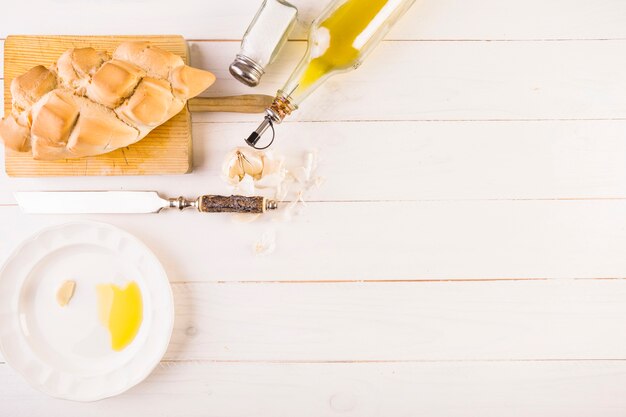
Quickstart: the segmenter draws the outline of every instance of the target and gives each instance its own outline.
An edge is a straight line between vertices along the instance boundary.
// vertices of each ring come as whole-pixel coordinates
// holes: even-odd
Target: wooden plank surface
[[[625,198],[626,164],[624,160],[626,153],[626,121],[616,121],[464,122],[368,122],[354,123],[332,122],[325,123],[313,122],[290,123],[280,126],[280,136],[273,151],[286,157],[292,169],[302,164],[307,151],[317,151],[318,167],[316,174],[325,180],[320,187],[313,187],[304,199],[308,201],[363,201],[384,200],[407,201],[446,200],[559,199]],[[194,149],[194,175],[186,176],[184,182],[175,176],[130,177],[41,179],[9,179],[0,175],[0,205],[16,204],[11,192],[19,190],[142,189],[147,184],[167,195],[192,195],[206,192],[227,193],[231,191],[221,176],[222,164],[228,153],[237,146],[245,146],[242,138],[256,127],[256,123],[193,123]]]
[[[315,93],[289,122],[281,126],[275,150],[296,159],[316,148],[325,184],[309,193],[307,206],[287,224],[274,217],[244,225],[226,217],[173,213],[156,216],[87,216],[119,226],[142,238],[163,262],[173,283],[178,313],[174,338],[165,362],[146,381],[124,395],[98,403],[78,404],[53,400],[33,391],[0,361],[1,416],[55,415],[274,416],[547,416],[623,416],[626,339],[623,335],[626,229],[624,136],[626,84],[624,55],[626,3],[620,0],[465,0],[420,0],[359,71],[331,81]],[[217,72],[218,80],[211,94],[274,93],[303,52],[304,27],[324,2],[296,0],[302,18],[284,52],[256,91],[236,84],[225,71],[260,0],[201,3],[197,0],[137,2],[112,1],[102,8],[93,0],[36,1],[6,4],[0,19],[0,38],[15,33],[180,33],[189,39],[191,63]],[[218,175],[222,159],[259,120],[255,115],[195,115],[193,121],[196,173],[180,177],[10,179],[0,176],[0,261],[19,241],[42,227],[76,219],[70,216],[30,217],[19,213],[10,192],[27,189],[155,189],[174,195],[227,191]],[[252,255],[252,246],[267,231],[276,232],[276,253],[262,257]]]
[[[358,70],[332,77],[308,98],[291,117],[289,121],[432,120],[622,119],[626,117],[626,81],[622,69],[626,64],[626,57],[621,52],[626,46],[626,40],[606,41],[536,42],[412,42],[385,41]],[[194,65],[213,71],[219,79],[209,92],[215,95],[226,95],[251,91],[231,77],[226,69],[239,48],[234,42],[190,42],[191,61]],[[304,52],[305,42],[289,42],[284,52],[267,73],[257,91],[272,95],[281,87]],[[259,121],[258,115],[196,114],[193,121]]]
[[[626,30],[623,23],[626,16],[626,4],[620,0],[597,0],[592,2],[565,0],[527,0],[523,2],[514,0],[417,0],[415,6],[389,35],[389,39],[416,40],[484,40],[605,39],[626,37]],[[180,0],[174,5],[167,0],[140,1],[110,0],[104,8],[94,0],[65,0],[53,2],[39,0],[35,2],[12,2],[5,5],[3,15],[0,19],[0,36],[11,34],[148,34],[179,33],[190,39],[240,39],[261,3],[256,0],[233,0],[228,2],[192,0]],[[300,10],[300,21],[293,34],[293,38],[305,39],[308,24],[327,2],[306,0],[293,0]],[[22,20],[15,16],[28,16]]]
[[[303,103],[288,121],[432,120],[491,120],[626,119],[626,81],[622,71],[626,58],[620,53],[626,45],[626,40],[606,41],[536,42],[384,42],[374,54],[375,59],[366,62],[359,70],[332,78]],[[240,84],[229,75],[227,68],[239,48],[235,42],[189,42],[192,65],[213,71],[219,79],[206,94],[219,96],[255,92],[273,95],[280,88],[303,53],[305,42],[290,42],[278,61],[268,70],[260,87],[254,90]],[[208,114],[196,113],[194,122],[259,122],[259,115]]]
[[[328,124],[314,121],[303,126],[289,122],[279,127],[279,138],[275,148],[279,152],[299,153],[317,147],[321,161],[321,172],[327,181],[323,188],[314,191],[312,198],[318,200],[432,199],[570,198],[609,198],[623,196],[623,159],[622,120],[526,122],[522,120],[490,122],[498,114],[491,110],[482,112],[479,121],[471,120],[470,111],[461,111],[477,100],[469,88],[470,80],[460,87],[459,94],[465,96],[458,111],[450,103],[441,112],[441,123],[390,123],[371,120],[365,125],[335,122]],[[195,165],[201,176],[187,177],[183,183],[175,177],[157,179],[163,192],[193,194],[206,189],[220,190],[223,182],[216,176],[224,156],[232,147],[243,143],[242,138],[253,128],[258,116],[209,115],[195,114],[194,119],[196,156]],[[9,182],[3,176],[0,191],[0,203],[8,204],[13,201],[7,191],[32,184],[32,188],[141,188],[144,183],[139,179],[99,179],[95,182],[85,179]],[[217,67],[225,66],[230,56],[222,44],[204,42],[192,45],[192,56],[203,56]],[[351,112],[351,118],[376,118],[368,96],[340,106]],[[542,119],[553,119],[552,108],[539,112],[540,96],[522,104],[514,100],[507,100],[516,112],[529,111]],[[588,90],[580,98],[593,93],[598,85],[587,77],[567,76],[570,66],[565,66],[561,77],[571,79],[566,84],[583,83],[576,91]],[[216,92],[226,94],[246,92],[246,88],[235,86],[224,73],[216,85]],[[560,96],[550,93],[557,111],[567,104],[570,90],[562,87]],[[592,116],[610,119],[626,105],[613,105],[605,112]],[[617,87],[625,81],[618,70],[603,83]],[[459,111],[466,122],[445,123],[448,118],[442,115]],[[620,41],[610,47],[607,56],[622,57]],[[346,154],[369,169],[352,171]],[[334,92],[320,90],[311,100],[323,102]],[[408,119],[424,118],[408,102],[404,106],[411,112]],[[506,79],[515,80],[525,72],[512,67]],[[325,112],[321,116],[332,119],[336,116],[323,105],[312,110]],[[593,42],[575,42],[582,51],[593,47]],[[382,146],[381,136],[389,137],[394,146]],[[460,44],[459,48],[479,49],[481,44]],[[250,120],[247,124],[229,123],[228,120]],[[370,149],[377,149],[377,158],[368,157]],[[287,71],[285,63],[275,68],[276,72]],[[365,67],[349,76],[358,78]],[[391,106],[393,95],[383,96]],[[406,54],[417,53],[407,46]],[[605,104],[601,103],[592,110],[596,112]],[[594,63],[589,75],[598,69]],[[368,77],[362,77],[360,83],[367,83]],[[303,119],[309,110],[302,108]],[[348,87],[340,87],[342,96]],[[430,101],[424,98],[421,102],[424,106]],[[274,91],[271,85],[264,92]],[[377,83],[390,82],[382,78]]]
[[[391,285],[384,282],[302,283],[177,283],[173,285],[176,312],[175,329],[164,361],[201,361],[272,363],[479,361],[626,360],[626,341],[615,336],[622,332],[626,306],[626,280],[560,280],[405,282]]]
[[[72,403],[45,397],[23,384],[15,382],[17,376],[6,366],[0,366],[0,387],[3,393],[3,411],[13,417],[31,417],[35,415],[50,415],[53,410],[62,410],[65,417],[132,415],[138,417],[168,416],[195,417],[287,416],[318,417],[344,416],[357,417],[427,415],[433,417],[474,417],[478,414],[483,417],[522,416],[553,417],[557,416],[586,417],[600,414],[604,417],[622,417],[626,411],[626,400],[621,389],[626,382],[626,364],[622,361],[560,362],[487,362],[477,362],[299,364],[281,363],[164,363],[146,381],[127,393],[115,398],[94,403]]]
[[[368,62],[359,70],[331,80],[311,97],[291,120],[431,120],[558,119],[562,118],[609,119],[626,117],[619,109],[623,101],[624,81],[619,69],[624,58],[619,54],[626,41],[602,41],[491,43],[436,42],[384,42],[376,52],[379,58]],[[189,42],[192,64],[215,72],[219,79],[210,91],[212,96],[253,92],[229,76],[226,69],[239,47],[233,42],[203,42]],[[258,92],[272,94],[280,87],[303,52],[304,42],[291,42],[276,63],[265,76]],[[196,114],[195,121],[258,121],[256,115]],[[594,103],[590,97],[598,87],[612,99]],[[416,56],[428,64],[413,65],[406,62]],[[414,75],[409,79],[402,75],[405,68],[411,68]],[[374,85],[385,84],[385,90],[374,92]],[[377,106],[370,106],[370,97],[377,97]],[[466,59],[469,55],[480,58]]]
[[[192,150],[190,116],[186,108],[170,120],[154,130],[142,140],[130,146],[102,155],[83,158],[52,161],[36,161],[28,154],[5,150],[5,171],[11,177],[73,176],[88,176],[166,174],[184,174],[191,170]],[[11,36],[4,43],[4,87],[4,109],[6,114],[11,111],[11,101],[10,86],[11,80],[37,65],[51,66],[64,51],[73,47],[93,47],[98,50],[112,53],[118,44],[126,40],[145,39],[141,37],[97,37]],[[155,45],[178,55],[188,62],[187,47],[183,38],[179,36],[156,36],[147,38]]]
[[[571,200],[539,201],[455,201],[310,203],[294,214],[291,221],[284,221],[280,212],[251,223],[243,223],[228,216],[189,212],[168,212],[145,216],[121,215],[51,216],[22,214],[16,206],[0,206],[0,218],[12,220],[0,224],[0,256],[6,257],[21,240],[43,227],[79,219],[92,219],[114,224],[140,237],[157,255],[165,266],[171,281],[277,281],[473,279],[516,278],[593,278],[626,277],[626,257],[622,256],[626,241],[626,215],[626,200]],[[253,247],[268,233],[275,234],[275,252],[266,256],[256,256]]]
[[[191,360],[273,362],[349,362],[392,361],[559,360],[626,359],[626,342],[615,337],[622,331],[626,309],[626,279],[616,280],[546,280],[444,282],[372,283],[353,282],[341,283],[263,284],[246,283],[218,284],[182,283],[173,285],[177,313],[174,334],[164,360]]]

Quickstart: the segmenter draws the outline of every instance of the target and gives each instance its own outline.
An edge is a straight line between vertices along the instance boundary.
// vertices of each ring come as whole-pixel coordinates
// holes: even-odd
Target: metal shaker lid
[[[251,87],[258,85],[263,74],[266,66],[272,63],[280,50],[287,40],[288,36],[296,21],[298,9],[286,0],[264,0],[260,8],[244,34],[238,54],[230,67],[230,73],[239,81]]]
[[[258,85],[264,72],[263,68],[254,61],[244,55],[238,54],[232,63],[229,68],[231,75],[241,82],[251,87],[254,87]]]

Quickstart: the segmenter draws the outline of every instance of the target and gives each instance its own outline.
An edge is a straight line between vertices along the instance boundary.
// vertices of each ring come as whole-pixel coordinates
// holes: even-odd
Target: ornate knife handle
[[[188,208],[196,208],[199,212],[214,213],[249,213],[254,214],[263,213],[269,210],[273,210],[277,209],[277,202],[260,196],[249,197],[236,195],[230,196],[208,195],[204,195],[195,200],[188,200],[183,197],[173,198],[169,198],[169,207],[181,210]]]

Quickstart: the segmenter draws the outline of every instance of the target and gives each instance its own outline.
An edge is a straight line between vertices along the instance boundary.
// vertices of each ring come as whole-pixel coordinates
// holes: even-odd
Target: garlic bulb
[[[250,176],[252,179],[257,180],[261,178],[264,166],[262,154],[252,149],[246,148],[236,148],[227,155],[223,167],[223,173],[229,183],[233,185],[237,184],[243,180],[246,176]]]

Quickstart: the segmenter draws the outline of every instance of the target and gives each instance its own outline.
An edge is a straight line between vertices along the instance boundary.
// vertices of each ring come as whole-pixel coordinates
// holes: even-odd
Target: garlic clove
[[[75,289],[76,285],[75,281],[69,280],[65,280],[62,284],[58,289],[56,295],[56,299],[59,306],[64,307],[68,305],[74,294]]]
[[[226,156],[223,166],[223,174],[231,184],[235,184],[243,180],[246,174],[254,179],[260,179],[263,171],[263,159],[260,153],[252,149],[240,148],[236,148]]]

